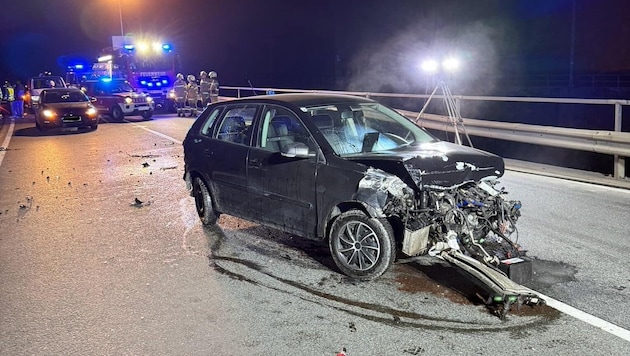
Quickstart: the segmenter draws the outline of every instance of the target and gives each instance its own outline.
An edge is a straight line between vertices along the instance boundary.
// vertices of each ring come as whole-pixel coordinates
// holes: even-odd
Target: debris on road
[[[145,206],[151,205],[152,202],[150,200],[145,202],[144,202],[140,200],[136,197],[133,203],[130,204],[130,206],[138,207],[139,208]]]

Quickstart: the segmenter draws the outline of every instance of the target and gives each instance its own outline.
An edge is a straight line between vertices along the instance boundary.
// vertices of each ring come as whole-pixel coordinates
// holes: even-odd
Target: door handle
[[[203,150],[204,155],[211,156],[213,154],[211,150],[206,148],[206,149]]]
[[[248,166],[251,168],[257,168],[257,169],[262,167],[262,163],[257,159],[251,159],[250,161],[249,159]]]

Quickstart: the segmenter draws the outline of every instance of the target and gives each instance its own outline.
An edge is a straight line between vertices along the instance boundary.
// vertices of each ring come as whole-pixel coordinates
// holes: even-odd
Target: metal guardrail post
[[[618,155],[614,155],[614,178],[625,178],[625,158]],[[622,126],[622,107],[621,103],[616,102],[615,105],[615,115],[614,130],[617,132],[621,132]]]
[[[455,97],[455,106],[458,114],[459,112],[461,117],[461,98],[459,97]]]

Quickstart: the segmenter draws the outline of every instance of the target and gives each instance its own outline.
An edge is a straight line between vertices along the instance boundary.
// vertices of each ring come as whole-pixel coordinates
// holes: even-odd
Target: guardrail
[[[630,106],[630,100],[606,99],[582,99],[560,98],[471,96],[454,95],[456,106],[460,107],[462,101],[487,101],[574,104],[601,105],[614,105],[614,131],[580,129],[491,121],[468,118],[462,118],[463,123],[469,135],[493,138],[509,141],[526,143],[606,154],[614,156],[613,178],[618,179],[626,178],[625,157],[630,157],[630,132],[621,132],[622,122],[622,106]],[[337,91],[266,88],[221,86],[221,90],[235,90],[238,97],[255,95],[269,93],[325,93],[355,95],[369,98],[376,97],[428,99],[431,95]],[[414,120],[418,119],[418,123],[424,127],[439,130],[455,131],[449,116],[427,113],[423,113],[420,117],[418,112],[399,110],[402,114]],[[443,99],[444,95],[434,95],[433,98]]]

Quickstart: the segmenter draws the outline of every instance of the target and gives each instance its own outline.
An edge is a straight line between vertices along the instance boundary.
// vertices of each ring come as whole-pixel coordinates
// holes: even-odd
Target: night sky
[[[122,4],[123,27],[126,34],[155,34],[172,43],[181,57],[184,74],[198,74],[200,70],[216,70],[223,85],[248,85],[248,81],[259,87],[287,87],[415,92],[425,80],[416,66],[423,58],[454,54],[463,59],[465,68],[461,75],[469,83],[486,82],[499,75],[535,73],[569,73],[572,58],[575,73],[630,73],[630,0],[448,0],[436,1],[412,0],[364,1],[356,0],[62,0],[0,0],[0,17],[3,35],[0,44],[0,79],[26,79],[45,70],[64,76],[63,63],[67,56],[82,56],[94,60],[100,49],[111,45],[111,35],[120,35],[119,4]],[[468,90],[475,94],[484,94],[478,86]],[[572,10],[575,1],[575,18]]]

